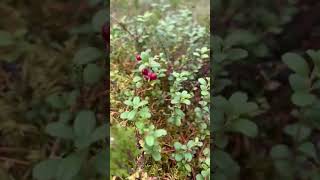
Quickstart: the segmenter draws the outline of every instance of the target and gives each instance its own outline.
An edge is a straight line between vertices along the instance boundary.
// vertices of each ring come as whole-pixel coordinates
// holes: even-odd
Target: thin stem
[[[123,28],[123,30],[125,30],[135,41],[137,39],[135,35],[134,35],[127,29],[126,25],[121,22],[113,16],[111,14],[111,17],[117,24]]]

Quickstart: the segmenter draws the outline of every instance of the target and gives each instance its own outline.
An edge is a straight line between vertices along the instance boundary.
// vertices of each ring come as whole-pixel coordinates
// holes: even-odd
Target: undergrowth
[[[111,152],[111,166],[118,167],[111,170],[111,176],[126,178],[156,177],[174,179],[185,179],[190,176],[199,179],[209,179],[210,158],[209,143],[209,128],[210,120],[209,116],[210,82],[208,65],[209,61],[209,28],[199,24],[193,16],[191,11],[181,7],[175,8],[162,4],[151,4],[151,8],[140,15],[128,17],[112,17],[111,36],[111,67],[111,84],[111,117],[112,127],[118,126],[124,128],[134,129],[135,135],[121,135],[130,139],[130,144],[136,144],[131,151],[138,151],[139,155],[125,159],[127,168],[123,168],[116,164],[116,159],[125,157],[119,152]],[[111,132],[114,143],[125,139]]]

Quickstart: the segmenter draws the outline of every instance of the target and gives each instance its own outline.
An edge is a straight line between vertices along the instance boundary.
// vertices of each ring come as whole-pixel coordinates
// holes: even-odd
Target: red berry
[[[156,74],[151,72],[151,73],[148,74],[150,80],[156,80],[157,79],[157,75]]]
[[[136,59],[137,61],[141,61],[142,59],[140,55],[136,55]]]
[[[142,70],[142,74],[146,76],[147,75],[149,74],[149,69],[145,68]]]

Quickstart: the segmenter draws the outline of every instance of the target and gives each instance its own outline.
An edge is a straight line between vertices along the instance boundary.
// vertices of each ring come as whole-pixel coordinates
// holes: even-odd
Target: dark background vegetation
[[[92,0],[69,1],[59,0],[1,0],[0,5],[0,139],[0,180],[59,179],[102,179],[107,177],[107,145],[103,140],[109,132],[106,126],[107,112],[106,108],[107,84],[104,78],[108,73],[105,67],[106,55],[105,43],[102,38],[101,33],[102,24],[107,22],[108,12],[108,1]],[[87,140],[90,135],[91,141]]]
[[[245,180],[254,179],[258,180],[271,179],[311,179],[316,180],[320,179],[319,168],[319,152],[320,146],[319,135],[319,109],[312,111],[319,102],[317,89],[311,92],[318,98],[311,105],[302,107],[292,102],[292,95],[294,91],[291,86],[296,82],[289,82],[289,78],[293,73],[283,61],[283,54],[290,52],[297,53],[306,59],[310,67],[315,67],[305,52],[309,49],[320,49],[320,16],[319,12],[320,2],[315,0],[273,0],[269,1],[257,0],[233,0],[221,1],[212,1],[211,12],[212,28],[212,66],[214,79],[213,86],[213,96],[211,100],[213,107],[213,130],[215,150],[212,154],[214,179],[241,179]],[[236,92],[248,95],[248,101],[255,103],[257,107],[254,112],[247,112],[233,119],[236,121],[243,118],[250,119],[249,123],[239,123],[231,128],[226,125],[227,121],[233,118],[228,106],[223,98],[227,99]],[[236,109],[247,104],[230,101]],[[232,47],[228,47],[228,41],[234,41]],[[254,133],[257,128],[259,133]]]
[[[105,50],[100,34],[100,29],[92,29],[91,24],[93,16],[104,7],[102,2],[93,0],[71,1],[33,0],[29,1],[11,0],[2,0],[0,4],[0,136],[0,179],[32,179],[33,170],[36,164],[51,157],[58,158],[64,158],[76,150],[72,142],[56,139],[45,131],[46,126],[51,122],[58,121],[60,112],[70,112],[72,122],[78,111],[82,109],[89,109],[95,112],[97,124],[103,124],[105,118],[103,96],[106,96],[104,84],[98,75],[100,81],[95,81],[97,76],[92,77],[94,83],[89,85],[84,83],[81,68],[79,73],[73,69],[72,60],[77,51],[82,47],[89,45],[98,48],[102,54]],[[295,52],[304,56],[307,49],[320,49],[320,3],[316,0],[300,0],[296,2],[289,0],[233,0],[222,1],[218,0],[211,2],[213,34],[223,38],[234,33],[235,29],[242,29],[259,36],[256,42],[236,45],[249,53],[246,57],[244,51],[240,51],[223,64],[213,63],[212,67],[215,78],[213,89],[215,97],[219,95],[229,98],[234,92],[239,91],[246,93],[249,97],[249,101],[258,104],[259,113],[245,114],[258,125],[259,133],[254,137],[247,137],[238,133],[223,132],[218,128],[213,130],[215,147],[218,151],[212,154],[215,163],[212,167],[216,179],[289,179],[319,179],[319,127],[305,123],[312,131],[304,140],[313,144],[313,148],[309,148],[305,154],[316,154],[316,157],[307,157],[300,163],[294,157],[302,157],[295,148],[295,142],[284,130],[286,126],[302,121],[292,111],[300,108],[291,102],[292,89],[288,80],[292,72],[281,60],[282,55],[287,52]],[[69,93],[76,89],[80,91],[80,95],[72,106],[60,109],[61,102],[55,97],[53,101],[47,99],[51,95]],[[106,148],[104,142],[90,145],[90,155],[86,159],[91,160]],[[284,161],[275,161],[270,154],[271,150],[278,144],[285,144],[288,148],[281,152],[275,151]],[[85,177],[92,177],[101,176],[106,169],[98,165],[100,169],[97,176],[95,171],[85,172]],[[221,67],[226,71],[221,74],[215,73],[215,67]],[[220,127],[213,117],[213,127]],[[101,63],[105,60],[102,55],[96,63]],[[319,119],[315,110],[315,123]],[[287,157],[291,152],[293,157]],[[213,45],[218,43],[212,40]],[[213,62],[215,56],[213,51]],[[215,102],[213,97],[213,107]]]

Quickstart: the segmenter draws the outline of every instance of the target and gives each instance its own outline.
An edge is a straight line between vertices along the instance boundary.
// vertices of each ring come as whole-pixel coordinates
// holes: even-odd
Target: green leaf
[[[8,46],[14,44],[14,39],[11,33],[10,33],[6,31],[1,31],[0,29],[0,47],[3,46]]]
[[[201,175],[204,177],[208,177],[210,174],[210,169],[208,168],[207,170],[203,170],[201,171]]]
[[[134,97],[132,102],[133,102],[134,109],[135,108],[137,108],[140,102],[140,99],[137,95],[136,97]]]
[[[204,78],[199,78],[198,81],[200,84],[204,85],[208,84],[207,83]]]
[[[209,58],[209,55],[205,54],[202,54],[201,57],[203,59]]]
[[[108,124],[105,124],[95,129],[91,135],[91,142],[95,142],[96,141],[105,139],[109,133],[109,129],[107,125]]]
[[[148,146],[153,146],[154,144],[155,138],[152,136],[148,135],[147,137],[146,135],[145,141]]]
[[[239,119],[231,123],[230,128],[230,130],[235,132],[239,132],[249,137],[256,137],[258,133],[258,129],[257,125],[253,122],[247,119]]]
[[[239,115],[243,114],[250,113],[258,109],[258,107],[255,103],[249,102],[249,103],[247,102],[248,98],[246,94],[242,92],[236,92],[232,94],[232,95],[229,99],[230,104],[234,105],[233,106],[234,114],[238,116]]]
[[[175,154],[174,157],[176,161],[181,161],[183,158],[184,157],[180,154]]]
[[[291,99],[294,104],[298,106],[306,106],[310,105],[314,103],[316,99],[316,95],[315,97],[314,95],[307,92],[296,92],[292,95]]]
[[[208,52],[210,50],[206,47],[202,47],[200,50],[202,54]]]
[[[248,52],[246,50],[238,48],[234,48],[229,50],[228,50],[227,54],[227,58],[231,60],[238,60],[246,58],[248,56]]]
[[[137,112],[136,110],[131,110],[133,111],[128,112],[127,117],[128,120],[133,120],[134,119]]]
[[[161,159],[161,154],[158,152],[154,152],[153,151],[152,156],[155,161],[160,161]]]
[[[176,142],[175,141],[174,146],[176,150],[180,150],[182,145],[180,142]]]
[[[192,159],[192,154],[190,153],[184,153],[185,160],[186,159],[189,163]]]
[[[188,164],[184,164],[185,167],[188,172],[191,172],[191,166]]]
[[[51,180],[55,178],[59,165],[60,161],[56,159],[49,159],[42,161],[34,166],[32,173],[33,177],[38,180]]]
[[[133,106],[133,104],[131,100],[131,98],[129,99],[124,101],[124,105],[125,104],[128,106]]]
[[[143,79],[139,76],[135,76],[133,79],[133,82],[137,82]]]
[[[200,54],[199,52],[193,52],[194,57],[195,56],[198,56],[199,58]]]
[[[320,70],[320,52],[318,49],[317,51],[313,50],[308,50],[307,53],[312,59],[314,63],[318,70]]]
[[[86,48],[81,48],[81,49],[77,51],[72,61],[78,65],[82,65],[86,64],[91,63],[102,57],[103,54],[102,53],[100,50],[94,47],[84,47]]]
[[[103,10],[99,10],[93,17],[92,20],[92,24],[93,28],[95,31],[100,33],[103,25],[107,20],[107,18],[108,14],[109,14],[107,10],[101,9]]]
[[[161,66],[159,63],[153,60],[150,60],[149,63],[152,68],[160,68]]]
[[[143,52],[142,51],[141,56],[142,61],[147,62],[149,59],[149,54],[145,52]]]
[[[273,146],[270,152],[270,156],[275,160],[278,159],[289,159],[291,157],[291,153],[288,147],[288,146],[281,144]]]
[[[210,93],[207,91],[201,91],[201,95],[204,96],[208,95]]]
[[[92,140],[90,136],[85,136],[81,137],[76,137],[74,140],[75,147],[79,149],[77,150],[82,150],[89,147],[91,145],[92,141]]]
[[[204,180],[204,179],[201,174],[197,174],[196,179],[197,180]]]
[[[76,154],[72,154],[67,157],[61,160],[61,162],[59,165],[57,172],[57,179],[62,180],[71,180],[74,176],[78,175],[77,174],[80,170],[82,165],[83,159],[80,155]]]
[[[310,136],[311,132],[311,129],[303,124],[296,123],[294,124],[288,125],[284,128],[284,132],[288,135],[289,135],[294,139],[299,142],[300,142],[306,139]]]
[[[189,149],[192,148],[195,144],[196,143],[192,140],[190,140],[189,142],[188,140],[187,146]]]
[[[313,144],[310,142],[306,142],[302,144],[298,147],[298,150],[303,153],[309,157],[314,159],[315,160],[319,159],[317,158],[316,149],[314,145],[315,144]]]
[[[238,114],[247,114],[255,112],[255,111],[259,109],[258,108],[257,104],[252,102],[249,102],[242,105],[243,106],[238,106],[234,108]]]
[[[215,109],[218,111],[225,112],[227,114],[233,114],[233,105],[227,100],[225,99],[227,98],[220,96],[216,96],[218,97],[213,97],[212,100],[214,108]]]
[[[309,73],[309,67],[307,63],[302,57],[297,54],[293,53],[287,53],[282,56],[282,58],[283,62],[288,65],[288,67],[294,71],[302,76],[303,76],[307,77]]]
[[[294,91],[305,92],[307,92],[309,88],[308,82],[308,78],[301,76],[298,74],[292,74],[291,76],[290,74],[289,81],[291,86]]]
[[[84,111],[80,111],[77,115],[74,124],[74,131],[76,136],[79,137],[89,137],[94,129],[96,125],[96,118],[94,112],[87,110],[82,110]]]
[[[64,123],[60,122],[54,122],[49,124],[48,124],[45,130],[46,132],[47,133],[52,136],[64,139],[72,139],[74,135],[73,134],[73,129]]]
[[[126,111],[126,112],[121,113],[120,118],[123,119],[127,119],[128,117],[129,112]]]
[[[234,175],[238,174],[240,172],[240,168],[236,161],[233,160],[231,156],[227,153],[223,151],[217,149],[216,151],[215,149],[214,155],[213,164],[220,168],[222,171],[227,172]]]
[[[85,68],[83,72],[83,77],[84,83],[89,84],[87,85],[92,85],[98,82],[99,82],[102,77],[103,73],[103,69],[95,64],[88,64]]]
[[[167,131],[163,129],[159,129],[155,131],[154,134],[155,137],[159,137],[167,135]]]
[[[151,117],[151,113],[149,112],[149,108],[147,107],[143,107],[145,108],[142,108],[139,112],[140,117],[144,119],[147,119]]]
[[[246,30],[235,30],[226,37],[225,42],[225,47],[231,47],[235,45],[247,45],[256,42],[258,39],[256,35],[251,32],[250,32]]]
[[[46,99],[46,103],[50,105],[53,108],[58,109],[62,109],[66,108],[66,104],[63,98],[63,97],[58,94],[51,94],[53,95],[49,95]]]
[[[187,104],[185,105],[190,105],[191,103],[191,101],[187,99],[183,99],[182,103]]]
[[[59,115],[59,122],[66,124],[67,123],[71,120],[72,116],[71,112],[67,111],[62,111]]]
[[[141,107],[149,103],[147,102],[149,101],[144,100],[140,101],[140,103],[138,105],[138,107]]]
[[[246,103],[248,99],[248,97],[245,93],[241,92],[236,92],[234,93],[230,96],[229,101],[232,103],[230,104],[239,105]]]

